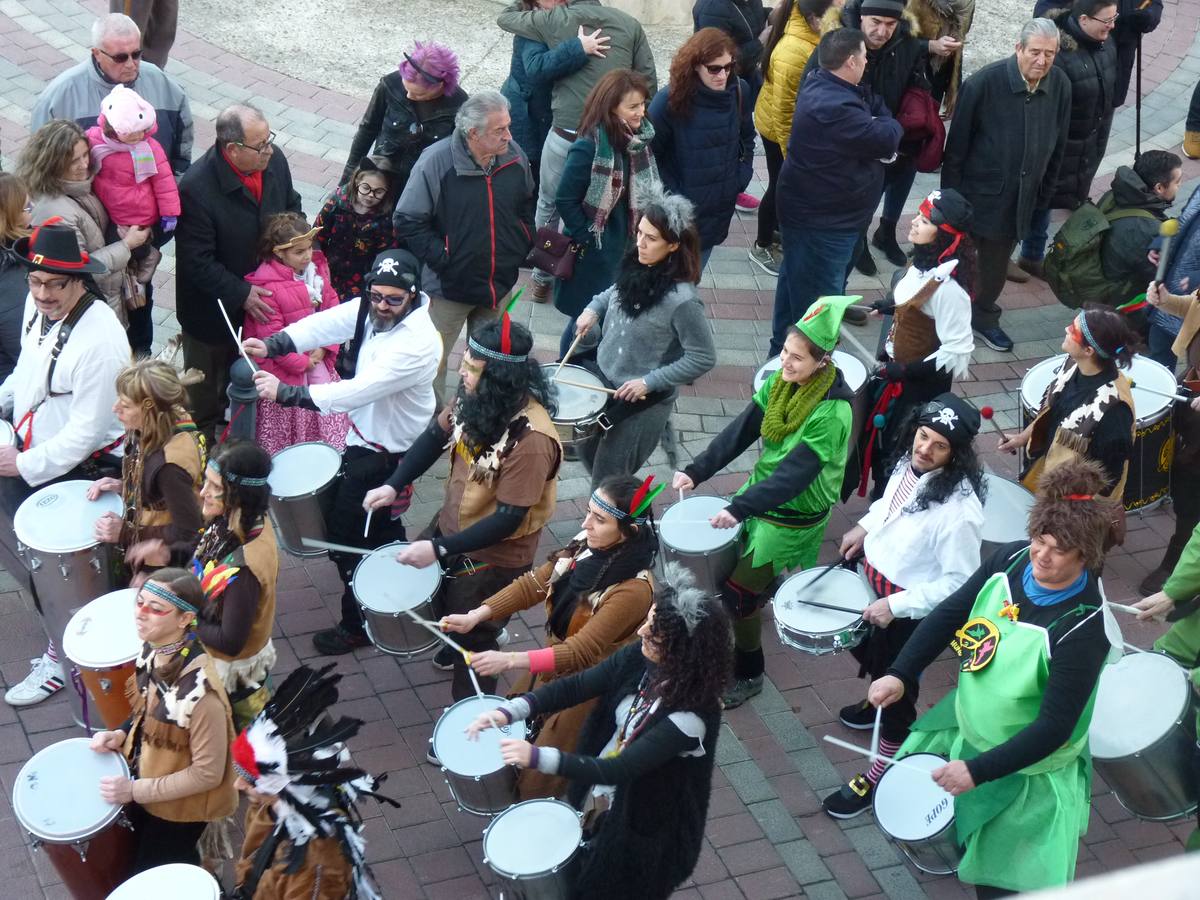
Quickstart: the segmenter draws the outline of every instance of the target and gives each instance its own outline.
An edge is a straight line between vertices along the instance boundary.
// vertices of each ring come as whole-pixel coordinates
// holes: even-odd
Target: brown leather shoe
[[[1006,276],[1007,280],[1017,283],[1027,283],[1030,279],[1030,274],[1022,268],[1014,260],[1008,260]]]
[[[1044,262],[1041,260],[1032,260],[1022,257],[1018,257],[1017,266],[1022,270],[1037,279],[1044,280]]]
[[[1185,156],[1191,159],[1200,159],[1200,131],[1187,130],[1185,134],[1182,146],[1182,151]]]

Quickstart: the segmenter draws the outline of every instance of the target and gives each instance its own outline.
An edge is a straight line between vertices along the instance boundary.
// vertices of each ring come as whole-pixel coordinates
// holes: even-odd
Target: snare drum
[[[1135,652],[1106,667],[1101,674],[1089,731],[1090,748],[1094,765],[1126,810],[1143,819],[1166,820],[1190,814],[1198,805],[1192,774],[1192,755],[1195,738],[1191,691],[1185,671],[1163,653]]]
[[[305,442],[286,448],[272,456],[272,466],[268,481],[271,493],[269,502],[271,514],[280,546],[293,556],[314,557],[324,555],[326,550],[306,547],[301,538],[326,540],[326,507],[331,500],[335,481],[341,470],[342,456],[335,448],[320,442]]]
[[[1149,509],[1162,501],[1167,494],[1173,450],[1172,399],[1135,387],[1132,391],[1136,418],[1134,443],[1123,497],[1126,510]],[[1023,427],[1033,420],[1040,408],[1043,397],[1055,374],[1067,358],[1065,354],[1042,361],[1029,370],[1022,381],[1020,390]],[[1174,394],[1177,386],[1172,371],[1151,359],[1136,355],[1129,370],[1121,370],[1137,384],[1161,393]]]
[[[13,526],[18,542],[18,551],[28,569],[42,612],[43,626],[56,648],[63,648],[63,635],[72,616],[89,601],[124,584],[116,545],[97,542],[94,535],[95,522],[106,512],[121,516],[123,509],[120,494],[104,492],[96,501],[88,501],[85,494],[92,481],[73,480],[45,485],[22,502],[14,517]],[[82,696],[76,688],[69,687],[65,692],[71,704],[73,717],[81,727],[85,725]]]
[[[108,896],[107,900],[144,900],[169,897],[173,900],[219,900],[221,893],[220,884],[204,869],[198,866],[179,863],[172,863],[145,870],[126,881]]]
[[[144,643],[137,635],[134,620],[134,601],[138,590],[127,588],[104,595],[87,604],[71,618],[65,630],[62,649],[78,670],[82,681],[106,728],[115,730],[130,717],[131,707],[125,693],[126,682],[134,673],[136,660]]]
[[[490,695],[467,697],[444,710],[435,727],[430,741],[453,798],[463,811],[488,817],[503,811],[517,801],[517,769],[502,762],[499,744],[502,739],[524,740],[526,733],[525,721],[517,721],[508,726],[490,728],[479,733],[478,740],[469,740],[464,732],[467,726],[485,712],[494,710],[504,702],[504,698]]]
[[[99,789],[100,778],[107,776],[129,776],[129,768],[120,753],[91,751],[87,738],[73,738],[56,743],[35,754],[18,772],[12,794],[13,809],[18,822],[32,837],[35,848],[44,851],[70,893],[77,900],[103,900],[127,875],[133,852],[133,834],[121,815],[122,807],[102,801]]]
[[[582,829],[578,812],[568,804],[555,799],[534,799],[515,804],[495,817],[483,832],[483,859],[502,883],[504,900],[570,900],[576,860],[582,843]]]
[[[856,435],[861,433],[867,410],[867,396],[865,390],[868,378],[868,372],[865,366],[855,355],[839,350],[833,350],[832,355],[835,365],[841,373],[853,395],[851,403],[853,412],[853,424],[851,434]],[[779,370],[782,364],[780,359],[776,357],[759,368],[752,383],[756,394],[771,374]]]
[[[825,571],[822,567],[803,571],[789,577],[778,589],[772,601],[776,630],[782,644],[803,652],[818,655],[840,652],[858,646],[866,637],[868,628],[860,614],[875,598],[863,575],[840,567],[828,572],[814,588],[808,585]],[[801,599],[860,610],[856,613],[821,608],[804,604]]]
[[[877,824],[919,870],[936,875],[950,875],[956,872],[964,852],[956,839],[954,798],[927,775],[899,766],[889,766],[874,789],[872,804]],[[904,762],[931,772],[947,764],[947,759],[935,754],[917,753],[904,757]]]
[[[580,458],[578,448],[583,442],[602,431],[601,417],[609,396],[605,391],[591,390],[557,382],[553,382],[556,390],[557,410],[552,420],[557,429],[565,460],[576,460]],[[561,377],[567,381],[603,387],[601,379],[590,371],[579,366],[567,364],[562,367]],[[553,381],[553,375],[559,367],[556,363],[541,366],[548,380]]]
[[[409,544],[401,541],[382,546],[362,558],[355,568],[350,587],[361,609],[367,634],[376,647],[386,653],[407,658],[423,653],[439,645],[440,641],[406,614],[406,609],[427,620],[433,619],[432,602],[441,584],[442,574],[440,566],[435,563],[420,569],[399,563],[395,558],[398,552]]]
[[[986,491],[983,506],[984,519],[981,531],[982,544],[981,555],[984,560],[1002,545],[1015,541],[1028,539],[1028,518],[1035,496],[1021,485],[986,471],[983,476]]]
[[[739,522],[734,528],[718,529],[708,524],[709,519],[728,506],[728,502],[725,498],[703,495],[692,495],[668,508],[659,522],[659,534],[664,562],[675,562],[692,572],[698,586],[714,597],[719,597],[724,584],[732,574],[738,562],[738,541],[743,528]]]

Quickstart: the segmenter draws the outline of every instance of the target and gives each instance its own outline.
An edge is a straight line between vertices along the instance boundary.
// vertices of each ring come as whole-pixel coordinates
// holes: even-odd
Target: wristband
[[[529,671],[533,675],[555,671],[554,649],[550,647],[526,652],[529,662]]]

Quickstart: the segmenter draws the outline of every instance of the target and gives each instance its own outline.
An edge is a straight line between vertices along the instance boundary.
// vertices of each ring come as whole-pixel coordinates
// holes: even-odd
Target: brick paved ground
[[[814,658],[781,648],[773,633],[766,636],[768,685],[761,697],[727,715],[722,731],[707,838],[694,878],[677,896],[692,898],[948,898],[968,896],[954,879],[928,877],[907,865],[867,816],[837,824],[819,812],[819,797],[858,769],[860,761],[820,740],[844,730],[834,721],[838,707],[863,695],[853,662],[842,656]],[[422,762],[433,723],[449,700],[448,679],[423,660],[405,663],[369,650],[338,662],[344,676],[342,711],[368,722],[352,745],[359,765],[391,773],[386,789],[404,804],[399,810],[368,807],[367,837],[376,872],[389,898],[486,898],[491,880],[479,847],[483,820],[456,811],[439,772]],[[197,154],[211,144],[214,113],[228,102],[249,98],[266,109],[311,213],[335,181],[364,101],[281,75],[182,32],[169,67],[187,89],[197,118]],[[717,335],[718,367],[681,395],[674,419],[689,457],[743,407],[766,344],[775,281],[749,265],[744,252],[754,233],[755,219],[739,217],[704,277],[702,293]],[[95,0],[0,0],[0,151],[8,168],[27,135],[28,110],[47,79],[84,55]],[[1013,425],[1020,379],[1035,362],[1057,351],[1066,314],[1040,283],[1010,285],[1003,299],[1005,327],[1018,343],[1013,355],[980,348],[962,393],[995,408],[1001,425]],[[1169,3],[1162,27],[1146,41],[1143,147],[1178,148],[1188,97],[1200,71],[1200,0]],[[1146,823],[1130,817],[1097,777],[1091,825],[1081,851],[1079,873],[1085,875],[1177,854],[1189,826]],[[280,674],[313,656],[309,634],[334,622],[341,585],[329,562],[288,560],[283,563],[276,639]],[[17,771],[32,752],[76,733],[62,697],[20,712],[0,704],[0,784],[8,798]],[[6,686],[22,678],[45,642],[28,598],[11,575],[0,571],[0,677]],[[1104,578],[1110,598],[1123,601],[1158,558],[1173,526],[1169,509],[1132,517],[1127,545],[1109,558]],[[31,852],[6,803],[0,804],[0,873],[6,897],[67,897],[43,855]],[[547,551],[572,536],[581,517],[588,482],[578,464],[568,464],[560,482],[558,511],[542,543]],[[1106,187],[1112,169],[1133,159],[1133,109],[1120,110],[1096,193]],[[551,309],[524,304],[519,309],[538,336],[538,353],[551,360],[562,318]],[[158,343],[177,331],[173,313],[173,261],[169,254],[158,278]],[[442,464],[419,484],[409,522],[418,527],[433,515],[441,495]],[[834,559],[833,542],[863,512],[861,500],[835,510],[822,557]],[[952,665],[943,659],[926,676],[923,703],[933,703],[953,681]],[[532,612],[510,625],[517,648],[535,647],[543,616]],[[877,326],[847,330],[843,349],[868,357],[877,340]],[[751,461],[747,456],[705,488],[715,493],[736,489]],[[850,288],[874,298],[889,274],[886,264],[879,279],[854,278]],[[984,436],[988,464],[1011,477],[1014,463],[991,452],[995,439]],[[1130,626],[1126,638],[1146,646],[1155,630]],[[1185,197],[1200,177],[1200,164],[1187,162]],[[671,474],[661,450],[651,462],[661,478]],[[924,175],[913,196],[934,182]]]

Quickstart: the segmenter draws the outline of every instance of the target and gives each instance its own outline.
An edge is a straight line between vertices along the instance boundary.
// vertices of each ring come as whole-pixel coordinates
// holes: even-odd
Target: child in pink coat
[[[340,301],[331,286],[329,269],[324,254],[313,249],[313,241],[319,229],[311,228],[303,214],[288,212],[274,215],[267,220],[259,243],[260,266],[244,280],[272,292],[263,298],[273,308],[267,322],[259,323],[250,315],[245,318],[244,337],[265,340],[285,327],[317,311],[334,307]],[[258,400],[256,439],[263,448],[273,454],[294,444],[309,441],[321,441],[343,451],[350,422],[346,414],[324,415],[314,410],[282,406],[272,401]],[[339,346],[333,345],[303,353],[294,353],[258,361],[257,365],[277,376],[284,383],[294,385],[322,384],[339,380],[334,368]]]
[[[102,102],[98,122],[86,131],[95,173],[92,190],[103,204],[115,229],[114,238],[123,236],[130,226],[158,226],[161,232],[168,233],[175,228],[181,207],[179,193],[171,167],[162,146],[152,136],[157,130],[156,112],[152,106],[133,90],[118,83]],[[145,302],[144,285],[148,284],[161,258],[161,253],[148,242],[133,253],[126,288],[126,301],[130,307],[141,307]]]

